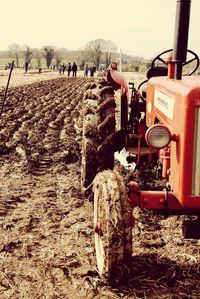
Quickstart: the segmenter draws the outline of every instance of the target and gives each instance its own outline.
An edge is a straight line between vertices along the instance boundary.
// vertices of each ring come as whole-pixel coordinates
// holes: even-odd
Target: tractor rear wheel
[[[131,224],[132,216],[132,209],[129,202],[126,189],[122,179],[115,171],[107,170],[99,173],[94,180],[93,188],[94,194],[94,218],[95,240],[95,244],[97,267],[100,276],[110,281],[118,282],[122,279],[127,263],[130,259],[132,254],[132,228]]]
[[[97,172],[97,144],[95,134],[96,129],[97,131],[97,118],[95,114],[93,114],[89,113],[84,116],[83,123],[83,127],[82,148],[82,157],[81,178],[81,183],[83,191],[90,185],[94,178]]]
[[[83,191],[90,189],[91,184],[94,178],[98,172],[107,169],[112,169],[114,165],[114,153],[113,138],[115,131],[115,110],[114,91],[111,87],[107,86],[102,87],[100,83],[94,88],[86,91],[85,99],[83,126],[82,151],[81,185]]]

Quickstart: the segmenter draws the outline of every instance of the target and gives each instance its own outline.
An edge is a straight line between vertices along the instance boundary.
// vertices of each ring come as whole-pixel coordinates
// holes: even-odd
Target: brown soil
[[[200,298],[200,242],[193,240],[184,240],[181,235],[182,217],[170,217],[166,219],[160,216],[156,216],[147,211],[135,210],[138,221],[133,233],[134,247],[132,259],[124,281],[119,285],[109,285],[100,279],[96,270],[95,259],[93,229],[93,202],[84,198],[80,189],[81,148],[82,120],[82,101],[85,84],[91,79],[77,78],[78,79],[60,77],[46,81],[40,81],[27,85],[23,85],[23,75],[18,80],[21,86],[10,87],[5,105],[0,121],[0,233],[1,237],[0,254],[0,298],[24,299],[28,298],[51,299],[103,298],[107,299],[120,298],[166,298],[177,299]],[[2,90],[0,94],[1,101],[4,94]],[[116,165],[123,174],[122,168]],[[44,79],[50,79],[46,74]]]

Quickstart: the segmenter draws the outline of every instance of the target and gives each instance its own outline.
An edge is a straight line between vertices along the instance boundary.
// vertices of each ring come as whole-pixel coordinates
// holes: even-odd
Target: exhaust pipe
[[[190,8],[191,4],[191,0],[177,0],[176,12],[175,29],[174,35],[173,54],[173,60],[175,64],[175,79],[181,80],[182,78],[182,63],[186,61],[187,53],[188,36],[189,30]]]

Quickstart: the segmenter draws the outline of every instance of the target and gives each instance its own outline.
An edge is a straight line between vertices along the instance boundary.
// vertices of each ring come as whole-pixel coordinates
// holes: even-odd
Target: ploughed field
[[[86,86],[93,83],[95,79],[58,77],[54,79],[39,81],[31,84],[18,86],[10,87],[0,121],[0,273],[0,298],[24,299],[29,298],[48,299],[103,298],[107,299],[120,298],[200,298],[200,242],[195,240],[183,240],[181,233],[181,229],[183,217],[170,217],[166,219],[160,216],[156,216],[149,212],[136,209],[137,223],[133,231],[133,255],[124,280],[120,285],[108,285],[106,281],[101,280],[96,270],[93,229],[93,204],[91,198],[85,198],[81,192],[80,183],[82,125],[84,110],[84,94]],[[115,166],[126,180],[128,174],[117,162]],[[0,93],[1,103],[4,95],[3,89]]]

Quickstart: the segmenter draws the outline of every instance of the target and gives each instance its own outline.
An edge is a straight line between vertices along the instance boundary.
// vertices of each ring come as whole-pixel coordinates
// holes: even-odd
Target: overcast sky
[[[90,41],[99,38],[115,42],[119,50],[121,48],[123,53],[150,58],[162,51],[173,47],[176,0],[80,0],[0,0],[1,7],[0,26],[1,30],[0,41],[0,50],[6,49],[10,44],[15,43],[22,45],[27,45],[31,47],[40,48],[45,45],[53,45],[59,48],[62,47],[72,50],[83,48]],[[188,48],[200,54],[200,39],[199,35],[200,21],[200,0],[192,0],[191,9],[189,41]]]

